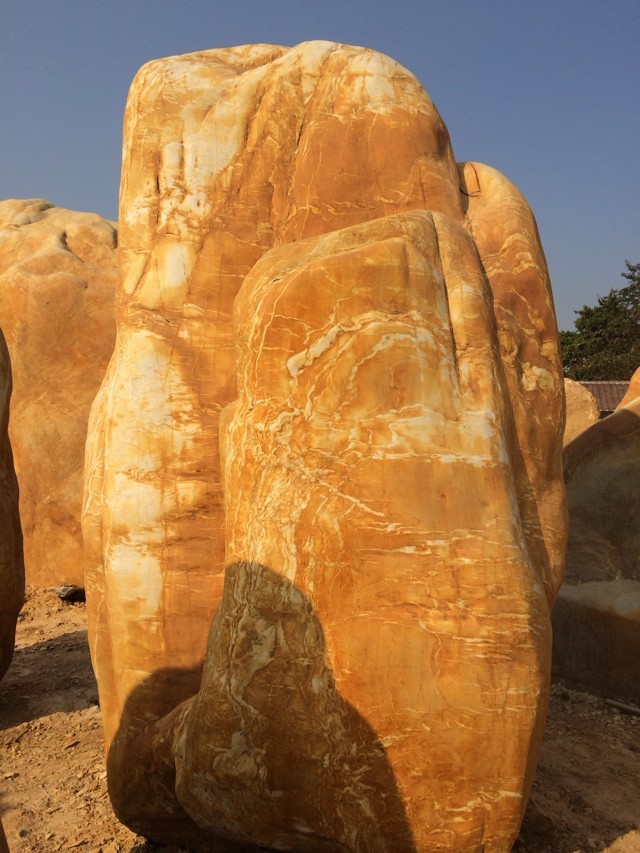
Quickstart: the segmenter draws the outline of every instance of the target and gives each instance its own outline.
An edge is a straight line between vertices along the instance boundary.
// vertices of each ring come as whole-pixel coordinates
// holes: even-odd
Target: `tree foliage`
[[[575,380],[628,380],[640,365],[640,263],[632,264],[626,260],[627,271],[621,275],[631,283],[620,289],[612,289],[607,296],[599,297],[596,307],[585,306],[576,312],[575,331],[560,331],[560,337],[565,375]]]

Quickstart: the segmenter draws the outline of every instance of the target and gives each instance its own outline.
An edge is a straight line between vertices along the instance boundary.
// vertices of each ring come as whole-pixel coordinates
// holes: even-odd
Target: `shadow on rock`
[[[329,661],[323,628],[310,600],[290,582],[263,565],[237,562],[227,568],[223,598],[212,624],[200,689],[196,696],[159,718],[163,695],[175,695],[175,681],[193,679],[193,674],[169,669],[150,676],[129,698],[108,757],[109,792],[118,817],[134,830],[157,843],[187,845],[203,851],[251,851],[270,849],[317,851],[365,850],[410,853],[415,850],[412,832],[384,746],[362,715],[340,695]]]

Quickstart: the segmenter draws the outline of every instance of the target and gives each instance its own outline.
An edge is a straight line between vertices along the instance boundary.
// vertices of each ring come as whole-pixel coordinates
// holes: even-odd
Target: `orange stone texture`
[[[291,49],[257,44],[157,60],[138,72],[126,108],[119,228],[121,269],[115,353],[92,410],[88,432],[84,517],[90,640],[106,731],[110,795],[119,818],[151,839],[208,850],[509,851],[517,835],[534,773],[547,706],[550,662],[550,608],[561,580],[566,528],[561,462],[564,392],[550,282],[533,215],[520,193],[499,172],[477,163],[456,164],[446,126],[418,80],[391,59],[369,50],[312,41]]]
[[[0,591],[0,679],[4,675],[10,664],[13,656],[17,619],[24,600],[25,584],[22,535],[18,507],[18,486],[14,468],[12,451],[8,433],[9,409],[12,384],[10,360],[4,337],[0,331]],[[2,841],[2,836],[0,832],[0,846]]]
[[[24,533],[25,562],[28,582],[42,586],[66,584],[84,585],[84,562],[81,529],[84,452],[89,411],[114,348],[115,337],[116,231],[113,225],[97,215],[60,209],[41,199],[0,201],[0,314],[13,365],[14,389],[12,401],[11,434],[20,489],[20,511]]]
[[[600,417],[600,410],[594,395],[586,388],[578,382],[565,377],[564,381],[566,402],[566,422],[563,441],[565,446],[582,432],[598,421]]]

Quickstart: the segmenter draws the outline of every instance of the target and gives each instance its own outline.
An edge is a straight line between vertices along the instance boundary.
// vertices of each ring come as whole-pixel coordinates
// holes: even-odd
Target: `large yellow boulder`
[[[549,608],[560,582],[566,529],[560,459],[564,401],[555,317],[546,267],[533,216],[522,196],[500,173],[476,163],[456,165],[445,125],[421,85],[399,64],[370,50],[314,41],[291,49],[264,45],[209,51],[149,63],[134,81],[126,112],[120,223],[122,275],[115,354],[92,411],[88,437],[84,524],[91,640],[109,749],[109,791],[120,819],[151,838],[220,851],[238,845],[311,850],[509,850],[516,837],[536,764],[547,701],[550,658]]]

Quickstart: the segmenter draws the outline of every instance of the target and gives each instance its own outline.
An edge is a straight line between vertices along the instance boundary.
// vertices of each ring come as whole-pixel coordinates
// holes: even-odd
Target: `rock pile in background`
[[[556,671],[566,679],[603,695],[640,704],[640,498],[640,395],[631,400],[628,394],[616,411],[577,437],[563,452],[569,514],[569,531],[566,578],[554,610],[554,664]]]

